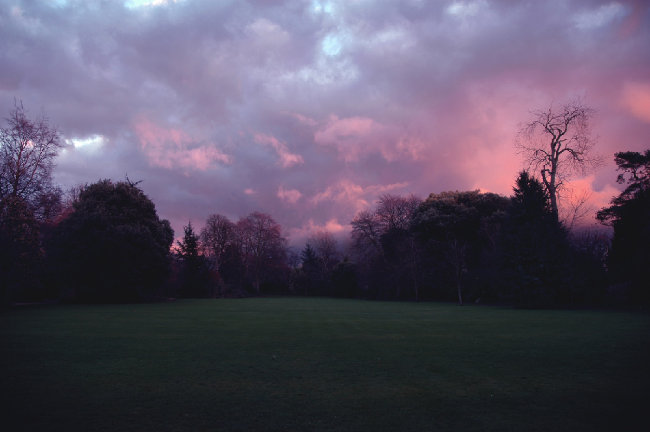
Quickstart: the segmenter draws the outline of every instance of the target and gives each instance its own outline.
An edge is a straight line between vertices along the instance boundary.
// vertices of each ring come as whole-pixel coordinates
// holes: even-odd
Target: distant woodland
[[[0,286],[3,308],[22,302],[128,302],[161,301],[185,297],[231,297],[273,295],[328,296],[387,300],[442,301],[509,304],[526,308],[596,306],[650,306],[650,152],[617,152],[614,157],[620,173],[617,180],[626,188],[596,215],[610,230],[580,230],[558,212],[562,188],[571,171],[590,169],[599,163],[588,135],[590,109],[574,101],[558,109],[537,111],[518,135],[517,148],[528,157],[528,164],[513,180],[513,190],[510,196],[470,191],[435,192],[424,198],[386,194],[378,197],[375,206],[358,213],[351,222],[349,245],[343,249],[331,232],[316,232],[297,250],[289,248],[281,226],[268,214],[258,211],[234,221],[216,211],[200,226],[187,225],[179,242],[168,221],[159,217],[154,204],[135,181],[102,180],[64,191],[52,182],[54,160],[62,146],[59,132],[43,117],[31,120],[18,102],[0,132]]]

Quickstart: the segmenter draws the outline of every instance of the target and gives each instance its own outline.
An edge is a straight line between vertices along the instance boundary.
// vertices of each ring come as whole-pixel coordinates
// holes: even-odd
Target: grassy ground
[[[5,430],[164,431],[282,431],[413,431],[446,430],[505,431],[650,430],[646,414],[650,381],[650,315],[596,311],[529,311],[490,307],[459,307],[454,305],[374,302],[324,299],[271,298],[259,299],[181,301],[167,304],[27,307],[0,314],[1,413]]]

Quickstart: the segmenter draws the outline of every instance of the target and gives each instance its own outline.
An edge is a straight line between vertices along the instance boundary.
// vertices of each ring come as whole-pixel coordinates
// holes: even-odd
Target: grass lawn
[[[507,431],[650,430],[648,415],[650,387],[650,314],[605,311],[535,311],[429,303],[397,303],[311,298],[260,298],[229,300],[187,300],[164,304],[24,307],[0,314],[1,430],[54,431],[432,431],[440,430]]]

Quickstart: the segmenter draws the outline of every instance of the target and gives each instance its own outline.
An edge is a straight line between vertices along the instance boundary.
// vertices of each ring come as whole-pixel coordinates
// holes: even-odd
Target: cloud
[[[484,0],[477,1],[456,1],[450,4],[445,10],[448,14],[459,18],[463,18],[472,17],[478,15],[487,5]]]
[[[367,141],[371,133],[382,127],[376,123],[372,119],[359,117],[340,119],[333,114],[323,129],[318,130],[315,135],[315,142],[322,145],[329,145],[335,147],[343,159],[347,162],[355,161],[363,154],[371,150],[370,143]]]
[[[625,108],[629,110],[634,116],[643,121],[650,123],[650,83],[644,82],[626,82],[623,87],[621,97],[621,102]]]
[[[139,8],[144,7],[148,7],[163,6],[176,3],[183,0],[129,0],[124,2],[124,6],[131,9]]]
[[[346,235],[350,230],[350,225],[346,223],[344,224],[340,223],[338,219],[332,218],[321,224],[316,223],[313,219],[310,219],[300,227],[294,227],[289,230],[288,233],[289,238],[295,243],[303,242],[312,235],[319,232],[328,232],[340,237]]]
[[[596,184],[596,176],[592,174],[585,177],[569,182],[561,193],[560,208],[560,216],[569,221],[576,213],[578,217],[575,223],[578,226],[585,226],[596,225],[595,212],[610,205],[612,198],[619,195],[620,191],[615,185],[608,184],[599,189]],[[576,211],[577,205],[581,206]]]
[[[620,150],[644,151],[650,131],[650,54],[650,8],[644,1],[511,2],[500,0],[451,0],[447,2],[388,0],[380,2],[324,0],[303,2],[255,0],[235,2],[151,0],[124,2],[38,2],[17,0],[0,4],[0,112],[6,116],[17,97],[35,115],[43,109],[69,142],[57,161],[55,179],[66,187],[107,177],[141,179],[162,217],[170,219],[178,233],[190,218],[198,226],[211,213],[218,212],[236,218],[256,210],[268,212],[288,230],[327,226],[333,220],[345,228],[356,212],[374,205],[380,193],[416,194],[477,188],[510,195],[517,172],[525,166],[512,145],[520,122],[528,120],[529,111],[579,95],[597,111],[592,129],[607,163],[584,185],[595,192],[617,190],[613,153]]]
[[[354,209],[355,213],[367,208],[372,205],[373,200],[375,200],[382,194],[395,191],[403,190],[408,186],[407,182],[388,184],[377,184],[364,187],[349,180],[344,179],[316,194],[311,199],[311,203],[317,205],[321,203],[330,201],[336,203],[340,208],[348,207]]]
[[[103,135],[94,134],[89,136],[83,137],[79,137],[67,138],[64,140],[67,145],[73,149],[85,151],[89,152],[93,152],[100,151],[102,147],[106,144],[107,139]]]
[[[408,135],[399,125],[389,127],[377,122],[371,118],[361,117],[340,118],[335,115],[331,115],[326,123],[315,132],[314,141],[320,145],[332,147],[336,149],[340,158],[346,162],[355,162],[364,157],[378,153],[387,161],[391,161],[401,158],[417,159],[424,145],[420,137]]]
[[[575,26],[582,30],[590,30],[605,26],[615,20],[624,17],[627,12],[625,6],[617,2],[613,2],[599,6],[597,8],[579,12],[574,17]]]
[[[277,193],[277,197],[286,202],[292,204],[296,204],[302,196],[301,192],[295,189],[286,189],[282,186],[280,186]]]
[[[144,118],[137,121],[134,127],[140,143],[141,148],[150,163],[154,166],[170,169],[180,168],[184,170],[193,170],[205,171],[214,167],[217,163],[224,164],[231,164],[232,158],[211,145],[203,145],[197,144],[182,130],[162,127]]]
[[[273,148],[279,158],[279,164],[284,168],[288,168],[298,164],[303,164],[304,162],[303,158],[298,154],[291,153],[285,143],[280,141],[272,136],[258,133],[254,135],[255,141],[260,144],[269,146]]]

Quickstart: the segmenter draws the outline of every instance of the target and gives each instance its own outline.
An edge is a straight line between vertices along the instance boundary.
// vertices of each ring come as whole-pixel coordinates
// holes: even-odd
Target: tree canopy
[[[60,191],[52,184],[52,172],[55,157],[62,146],[58,130],[50,125],[48,119],[43,114],[40,118],[30,119],[21,103],[16,102],[7,119],[5,127],[0,128],[0,305],[5,305],[19,297],[23,300],[31,300],[39,284],[38,274],[42,268],[41,261],[42,256],[40,224],[53,218],[60,211]]]
[[[500,221],[503,217],[510,201],[505,197],[491,193],[482,193],[478,191],[456,191],[430,195],[420,206],[414,215],[412,225],[419,242],[428,253],[430,264],[435,270],[437,280],[446,281],[454,287],[459,303],[463,303],[467,284],[477,280],[477,273],[487,248],[494,248],[495,243],[491,236],[499,230]],[[475,284],[472,295],[476,298],[481,297],[482,286]]]
[[[629,284],[628,294],[634,302],[650,303],[650,290],[648,290],[648,269],[650,265],[650,201],[650,149],[643,153],[635,152],[621,152],[615,154],[615,161],[620,172],[617,182],[627,185],[620,195],[612,199],[611,205],[599,211],[597,217],[603,223],[612,225],[614,229],[614,235],[609,256],[609,264],[613,282]]]
[[[521,171],[513,189],[514,193],[501,236],[501,263],[500,272],[502,276],[501,284],[502,296],[523,307],[545,307],[567,300],[563,297],[568,281],[568,243],[565,230],[555,216],[547,191],[542,183],[526,171]]]
[[[7,120],[7,127],[0,128],[0,200],[9,196],[22,199],[29,203],[36,210],[43,198],[52,191],[52,170],[54,166],[54,159],[62,146],[58,130],[50,125],[48,119],[44,115],[35,119],[29,119],[22,103],[16,103]]]
[[[153,202],[134,184],[128,181],[114,183],[109,180],[103,180],[83,188],[73,205],[73,212],[57,226],[53,238],[52,250],[57,263],[60,281],[68,298],[84,301],[133,301],[153,298],[164,282],[168,273],[170,248],[173,241],[173,232],[168,221],[159,219]]]

